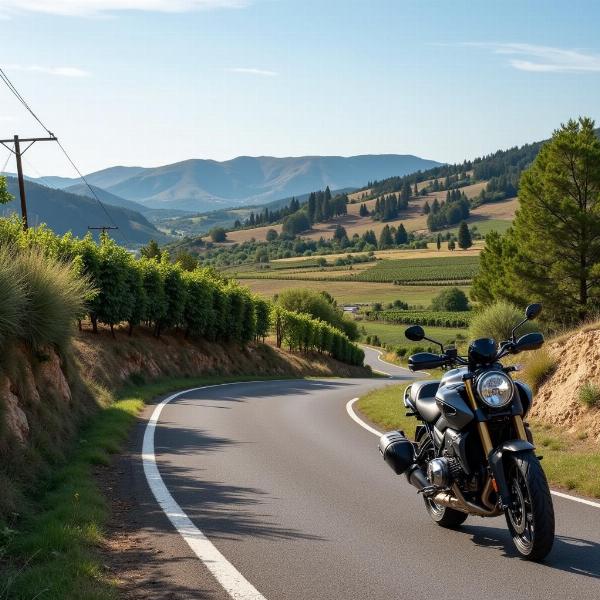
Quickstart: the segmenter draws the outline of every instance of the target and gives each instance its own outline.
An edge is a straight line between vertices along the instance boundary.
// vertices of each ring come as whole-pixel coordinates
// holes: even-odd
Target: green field
[[[374,283],[338,281],[279,280],[275,279],[242,279],[241,283],[260,295],[267,298],[271,298],[285,289],[295,288],[309,289],[319,291],[326,291],[332,295],[339,304],[370,304],[374,302],[388,303],[400,299],[406,302],[412,307],[426,308],[430,306],[432,298],[446,288],[442,286],[431,286],[421,285],[399,286],[388,283]],[[467,286],[457,286],[467,294],[469,289]]]
[[[398,282],[402,284],[408,284],[416,282],[433,282],[466,281],[471,280],[477,272],[479,264],[479,257],[471,255],[461,256],[458,252],[456,256],[435,258],[395,260],[382,260],[372,267],[359,273],[355,278],[359,281],[372,282]]]
[[[381,323],[377,322],[361,321],[359,324],[359,329],[362,333],[364,326],[365,335],[376,335],[382,343],[394,346],[433,346],[430,342],[426,341],[420,342],[411,342],[403,335],[407,325]],[[431,327],[424,327],[425,331],[428,336],[445,344],[456,341],[457,335],[466,337],[466,330],[459,328]]]

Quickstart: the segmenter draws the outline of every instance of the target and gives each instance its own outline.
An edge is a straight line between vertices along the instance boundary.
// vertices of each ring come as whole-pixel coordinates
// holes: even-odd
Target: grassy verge
[[[554,427],[538,422],[532,422],[531,424],[538,453],[544,456],[542,463],[549,481],[553,485],[592,497],[600,498],[600,448],[585,437],[573,435]],[[370,421],[383,430],[402,429],[411,438],[417,422],[414,418],[406,417],[402,401],[405,385],[393,385],[370,392],[359,399],[357,409]]]
[[[22,518],[16,531],[0,524],[0,600],[31,600],[38,597],[47,600],[107,600],[116,598],[116,588],[101,566],[98,548],[103,540],[103,530],[108,518],[108,505],[94,477],[94,470],[97,466],[110,464],[112,455],[120,450],[145,402],[170,391],[208,384],[268,379],[269,377],[237,377],[167,378],[154,383],[124,388],[115,396],[111,405],[94,415],[83,429],[67,463],[61,466],[43,485],[33,511]]]

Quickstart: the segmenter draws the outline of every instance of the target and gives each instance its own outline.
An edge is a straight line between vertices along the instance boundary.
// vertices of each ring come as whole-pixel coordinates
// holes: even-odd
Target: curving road
[[[165,598],[367,599],[458,597],[485,599],[600,598],[600,508],[554,497],[557,522],[556,546],[545,564],[525,563],[514,553],[503,518],[485,519],[470,517],[460,531],[443,530],[430,522],[415,491],[383,463],[376,447],[377,438],[351,420],[346,412],[347,401],[391,382],[382,378],[357,380],[343,379],[254,382],[200,389],[183,394],[162,407],[154,432],[154,455],[144,457],[155,495],[157,474],[150,469],[154,464],[168,492],[161,502],[176,502],[174,519],[204,555],[208,568],[164,521],[154,501],[152,513],[154,537],[161,545],[161,577],[170,578],[171,595],[161,594]],[[229,595],[211,573],[220,573],[221,559],[244,579],[233,583]],[[412,378],[406,370],[377,361],[376,352],[367,348],[367,362],[397,378]],[[137,478],[140,497],[149,496],[145,482]],[[231,573],[224,569],[226,584]]]

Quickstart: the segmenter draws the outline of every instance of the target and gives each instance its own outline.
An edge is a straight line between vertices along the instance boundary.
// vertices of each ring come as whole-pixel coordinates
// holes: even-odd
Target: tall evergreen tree
[[[407,243],[408,241],[408,235],[404,226],[401,222],[396,230],[395,237],[395,243],[398,245],[403,245]]]
[[[492,299],[503,297],[523,304],[534,298],[543,301],[546,316],[556,321],[567,322],[585,318],[593,312],[600,302],[600,141],[596,135],[594,121],[588,118],[576,120],[572,120],[555,131],[550,141],[543,145],[532,166],[522,175],[519,187],[519,209],[512,229],[500,240],[492,237],[493,246],[486,238],[486,248],[482,254],[482,269],[474,281],[473,296],[476,300],[489,301],[484,290],[490,288]]]
[[[441,240],[441,235],[442,234],[438,233],[436,243],[436,245],[438,252],[441,248],[441,244],[442,238]]]
[[[472,240],[470,232],[467,224],[464,220],[459,224],[458,235],[458,245],[462,250],[467,249],[472,246]]]
[[[389,225],[385,225],[381,231],[378,246],[379,249],[385,249],[393,246],[394,242]]]

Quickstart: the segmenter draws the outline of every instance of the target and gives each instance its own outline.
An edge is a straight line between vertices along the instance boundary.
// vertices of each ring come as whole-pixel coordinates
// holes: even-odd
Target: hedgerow
[[[39,277],[10,277],[14,285],[4,287],[4,306],[0,308],[0,339],[15,334],[26,334],[35,342],[61,343],[68,332],[68,321],[83,317],[86,310],[95,332],[99,323],[108,325],[113,333],[115,324],[128,323],[130,335],[137,325],[143,323],[154,330],[156,337],[165,329],[180,328],[188,335],[243,344],[266,337],[272,326],[276,329],[279,347],[284,342],[291,350],[300,351],[314,350],[327,353],[337,359],[354,364],[362,364],[363,352],[344,333],[328,324],[304,315],[276,308],[237,283],[224,279],[210,268],[198,268],[193,271],[183,271],[179,265],[170,262],[168,253],[163,252],[160,258],[136,258],[104,234],[97,244],[90,235],[78,240],[69,234],[58,236],[45,226],[23,230],[19,218],[0,219],[0,245],[8,252],[31,262],[31,270],[41,273]],[[32,318],[22,323],[13,317],[14,305],[23,292],[27,297],[27,278],[40,287],[35,298],[40,300]],[[41,262],[57,280],[52,290],[50,277],[42,277],[44,269],[32,269]],[[43,314],[42,299],[48,307],[48,314]],[[12,258],[5,256],[3,264],[9,265]],[[62,313],[58,309],[61,302],[67,307]],[[3,276],[11,273],[6,268]]]
[[[276,343],[278,347],[285,345],[291,351],[305,351],[315,350],[319,352],[330,354],[333,358],[355,365],[363,365],[364,353],[360,347],[350,341],[346,335],[338,329],[325,322],[302,313],[292,312],[274,304],[271,312],[273,324],[276,335]]]

